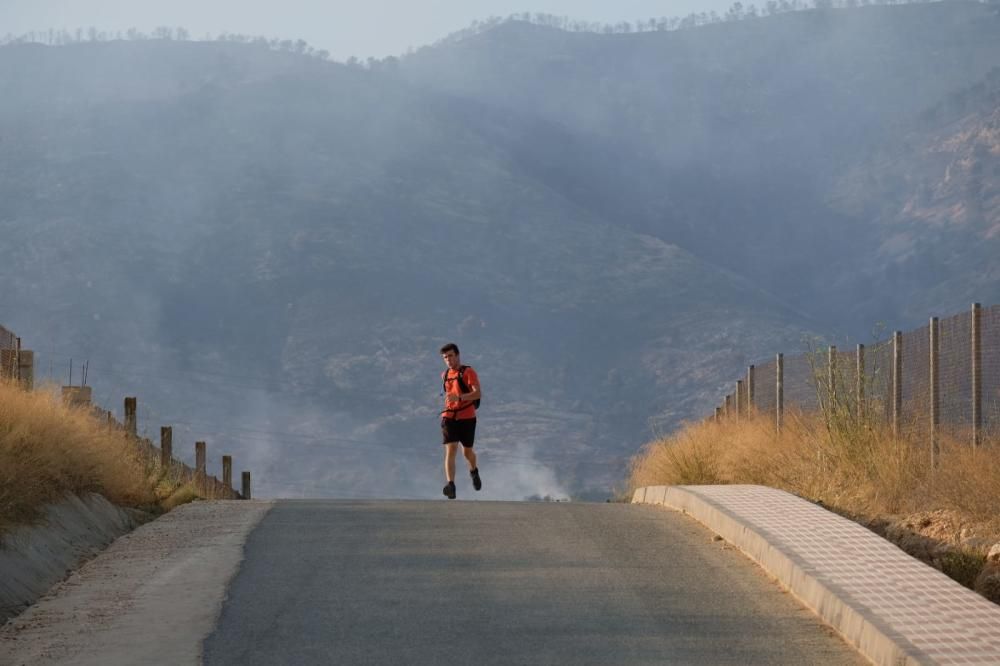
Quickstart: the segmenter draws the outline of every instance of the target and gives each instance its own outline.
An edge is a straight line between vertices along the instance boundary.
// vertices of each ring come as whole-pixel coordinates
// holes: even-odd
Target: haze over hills
[[[949,309],[1000,295],[995,262],[996,122],[1000,16],[987,5],[958,3],[805,12],[666,33],[627,35],[572,34],[519,22],[419,51],[394,68],[364,69],[239,44],[150,41],[0,47],[0,312],[7,324],[63,365],[67,356],[90,356],[96,396],[109,404],[138,392],[149,429],[171,422],[237,456],[263,480],[265,494],[438,495],[438,346],[455,339],[483,377],[485,394],[480,439],[493,498],[548,494],[605,497],[630,455],[656,431],[706,412],[746,362],[799,348],[801,334],[836,330],[860,335],[877,317],[900,327],[922,319],[921,303]],[[948,257],[929,272],[906,263],[933,251],[893,252],[902,224],[914,248],[934,248],[947,225]],[[941,173],[944,145],[954,147],[953,165]],[[957,196],[967,216],[950,217]]]

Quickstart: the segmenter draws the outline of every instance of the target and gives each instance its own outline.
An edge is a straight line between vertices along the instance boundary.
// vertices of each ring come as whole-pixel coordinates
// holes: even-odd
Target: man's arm
[[[479,384],[474,385],[470,386],[470,392],[466,393],[460,393],[457,398],[460,402],[470,402],[481,398],[481,390]]]
[[[474,370],[469,369],[466,375],[468,379],[463,378],[470,390],[468,393],[460,393],[458,396],[458,400],[464,402],[469,402],[481,399],[481,389],[478,377]]]

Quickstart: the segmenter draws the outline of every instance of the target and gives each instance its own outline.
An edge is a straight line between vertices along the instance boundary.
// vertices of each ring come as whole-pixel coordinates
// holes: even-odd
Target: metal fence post
[[[937,317],[931,317],[929,324],[929,343],[930,351],[929,366],[930,410],[930,441],[931,463],[932,469],[937,468],[939,457],[938,429],[940,416],[939,387],[939,321]]]
[[[782,353],[778,353],[776,357],[776,430],[779,434],[782,428],[783,420],[784,401],[783,386],[783,368],[784,366]]]
[[[831,416],[836,407],[837,397],[836,364],[836,360],[837,350],[836,346],[830,345],[828,352],[828,366],[827,370],[828,377],[827,398]]]
[[[972,351],[972,401],[973,449],[977,448],[981,444],[982,432],[982,354],[981,345],[982,313],[980,303],[972,303],[972,319],[971,323],[972,335],[971,343]]]
[[[856,353],[856,372],[857,376],[856,387],[857,412],[859,419],[864,419],[866,414],[865,395],[866,372],[865,367],[865,346],[858,343]]]
[[[745,400],[743,396],[744,390],[744,384],[743,380],[737,380],[735,395],[735,407],[736,421],[740,420],[741,413],[745,408],[743,404]]]
[[[902,331],[895,331],[893,335],[893,361],[892,384],[892,430],[894,438],[899,438],[901,430],[902,404],[902,368],[903,364]]]

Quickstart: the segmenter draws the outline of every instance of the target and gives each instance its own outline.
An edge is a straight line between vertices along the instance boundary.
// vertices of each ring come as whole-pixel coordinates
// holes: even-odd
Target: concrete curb
[[[653,486],[636,489],[631,503],[660,504],[690,515],[745,553],[875,664],[891,666],[945,663],[999,663],[990,659],[1000,656],[994,634],[972,634],[980,643],[972,648],[962,645],[963,637],[948,633],[948,628],[921,632],[921,623],[914,624],[914,611],[902,603],[880,612],[838,583],[854,576],[852,568],[871,573],[871,561],[850,559],[853,554],[888,547],[901,553],[895,546],[848,520],[783,491],[757,486]],[[778,512],[796,513],[797,531],[803,533],[803,515],[822,541],[824,529],[833,526],[830,539],[819,548],[797,547],[795,538],[767,531],[761,524],[777,525],[783,522]],[[942,573],[915,560],[905,564],[907,580],[924,579],[940,589]],[[947,578],[960,592],[948,589],[949,601],[943,601],[942,609],[927,608],[928,628],[935,623],[935,618],[950,618],[952,597],[967,594],[993,606],[973,593]],[[880,584],[862,583],[865,592],[876,598],[894,586],[893,574],[899,569],[898,563],[889,566]],[[995,623],[998,615],[968,599],[977,620],[970,632],[979,632],[979,619]],[[758,522],[747,517],[757,510],[770,516]],[[870,543],[855,527],[883,543]],[[792,518],[785,521],[792,532]],[[912,564],[926,568],[926,572],[914,568]],[[870,556],[877,559],[883,552],[879,552]],[[922,650],[915,642],[929,647]],[[962,622],[964,617],[949,621]]]

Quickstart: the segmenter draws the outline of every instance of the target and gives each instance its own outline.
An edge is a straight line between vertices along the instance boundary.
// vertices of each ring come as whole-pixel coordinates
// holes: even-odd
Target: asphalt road
[[[708,531],[685,516],[656,507],[613,504],[456,502],[279,501],[249,536],[241,569],[232,582],[217,626],[204,643],[204,664],[443,664],[861,664],[866,662],[738,551],[713,539]]]

